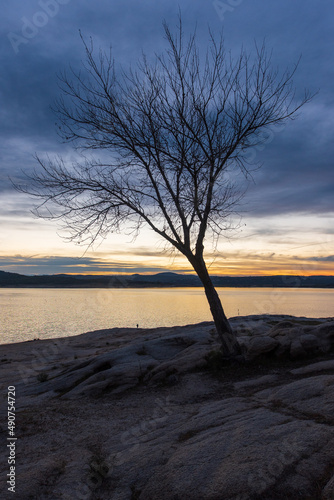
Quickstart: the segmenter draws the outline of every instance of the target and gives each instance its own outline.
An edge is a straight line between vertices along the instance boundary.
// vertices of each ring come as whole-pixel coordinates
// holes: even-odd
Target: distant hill
[[[121,275],[73,275],[60,274],[58,275],[42,275],[28,276],[10,272],[0,271],[0,287],[37,288],[141,288],[164,287],[201,287],[200,279],[194,275],[179,274],[171,272],[165,272],[152,275],[144,275],[136,274],[127,276]],[[240,277],[224,276],[212,276],[213,284],[218,287],[264,287],[315,288],[334,288],[334,276],[244,276]]]
[[[144,283],[157,286],[157,285],[174,286],[201,286],[201,283],[198,277],[193,275],[186,275],[169,272],[165,272],[152,275],[133,275],[131,282],[134,284]]]

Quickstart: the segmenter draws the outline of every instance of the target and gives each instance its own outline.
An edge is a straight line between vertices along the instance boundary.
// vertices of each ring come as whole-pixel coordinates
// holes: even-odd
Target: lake
[[[202,288],[112,289],[8,289],[0,289],[0,344],[27,340],[69,336],[94,330],[117,327],[151,327],[183,325],[213,320]],[[254,314],[289,314],[297,316],[318,317],[330,317],[334,315],[334,289],[268,288],[217,288],[227,317]]]

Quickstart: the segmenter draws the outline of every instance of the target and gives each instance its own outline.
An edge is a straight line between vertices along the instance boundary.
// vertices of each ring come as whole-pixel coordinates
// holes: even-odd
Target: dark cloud
[[[0,256],[0,266],[1,270],[23,274],[39,274],[82,273],[86,274],[93,273],[107,274],[114,273],[126,273],[130,274],[139,273],[157,273],[167,270],[162,266],[151,266],[143,264],[139,266],[138,263],[120,262],[114,262],[110,259],[108,262],[94,258],[89,258],[85,257],[79,258],[52,256],[45,257],[33,256],[29,257],[18,255],[16,256]]]
[[[334,255],[328,255],[330,256],[318,257],[312,257],[308,259],[309,261],[320,262],[334,262]]]
[[[28,275],[41,274],[54,274],[67,273],[88,274],[92,273],[111,274],[160,273],[169,269],[164,266],[154,266],[137,262],[129,263],[127,260],[114,262],[110,256],[108,261],[98,257],[85,257],[77,258],[65,256],[30,256],[16,255],[14,256],[0,256],[0,268],[5,271]],[[334,261],[334,255],[308,257],[292,256],[272,253],[259,253],[243,251],[239,252],[227,252],[217,258],[217,254],[207,254],[208,261],[213,257],[212,274],[231,273],[231,269],[238,270],[244,273],[248,266],[249,271],[257,271],[278,272],[288,266],[297,271],[301,265],[303,269],[330,270],[326,264],[331,265]],[[193,273],[192,269],[180,267],[175,272],[186,274]]]
[[[0,117],[0,191],[10,192],[17,199],[7,176],[19,181],[23,178],[22,170],[29,173],[36,165],[33,154],[70,154],[70,147],[61,143],[56,133],[55,123],[56,119],[50,107],[59,94],[56,75],[71,64],[76,69],[80,67],[83,56],[83,47],[78,34],[80,29],[86,38],[93,37],[95,45],[107,48],[111,43],[117,63],[127,67],[130,63],[135,64],[142,50],[149,54],[164,47],[161,24],[164,18],[173,25],[176,21],[180,4],[183,15],[185,32],[191,30],[196,22],[199,40],[204,47],[208,39],[208,24],[217,35],[223,28],[227,47],[236,52],[242,46],[254,50],[254,39],[261,43],[265,37],[267,46],[273,49],[273,63],[283,69],[297,61],[302,56],[295,78],[297,100],[301,98],[305,88],[320,92],[301,112],[297,120],[288,124],[282,132],[274,131],[262,150],[256,149],[252,152],[255,161],[263,164],[262,168],[253,174],[255,183],[249,186],[242,210],[256,216],[296,213],[326,214],[333,211],[334,175],[334,143],[333,139],[334,121],[334,76],[332,23],[334,7],[330,0],[325,0],[316,5],[312,0],[283,1],[279,2],[244,1],[222,13],[214,1],[189,0],[162,2],[130,0],[101,0],[95,3],[88,0],[42,0],[29,2],[14,0],[2,6],[1,34]],[[26,210],[25,206],[14,208],[13,217]]]

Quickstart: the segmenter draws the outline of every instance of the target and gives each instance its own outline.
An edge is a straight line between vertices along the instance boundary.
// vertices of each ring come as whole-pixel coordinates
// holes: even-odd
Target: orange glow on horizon
[[[334,270],[319,270],[298,272],[298,270],[287,269],[285,270],[273,270],[270,272],[257,269],[254,270],[248,269],[242,272],[234,272],[232,271],[228,273],[215,272],[209,269],[209,274],[213,276],[226,277],[266,276],[306,276],[304,277],[313,276],[334,276]],[[69,276],[79,276],[77,275],[86,276],[130,276],[136,274],[151,276],[161,273],[165,273],[169,272],[189,276],[196,276],[195,271],[184,272],[180,272],[174,269],[161,269],[160,271],[148,272],[144,271],[138,272],[131,271],[127,272],[105,272],[101,271],[83,272],[69,272],[55,273],[55,275],[60,274],[65,274]]]

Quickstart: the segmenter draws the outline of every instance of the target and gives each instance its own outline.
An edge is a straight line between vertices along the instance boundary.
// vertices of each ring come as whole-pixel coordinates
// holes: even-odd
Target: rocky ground
[[[16,494],[7,491],[6,476],[9,471],[7,441],[7,400],[1,407],[1,431],[3,447],[0,476],[0,498],[32,499],[147,500],[271,500],[279,499],[334,500],[334,318],[312,319],[287,316],[251,316],[232,318],[232,323],[242,347],[244,360],[229,363],[221,357],[213,323],[170,328],[102,330],[64,339],[41,340],[0,346],[0,380],[2,393],[7,398],[7,386],[16,386]]]

